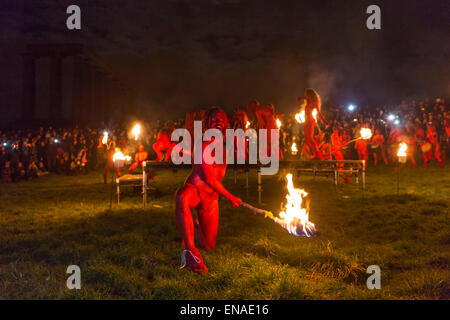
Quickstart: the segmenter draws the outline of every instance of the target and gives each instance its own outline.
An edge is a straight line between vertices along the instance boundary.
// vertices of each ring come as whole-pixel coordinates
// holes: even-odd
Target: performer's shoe
[[[207,273],[208,271],[207,267],[206,266],[203,262],[203,260],[198,250],[194,249],[195,250],[184,250],[181,257],[181,264],[179,268],[179,269],[183,269],[185,267],[196,273]]]

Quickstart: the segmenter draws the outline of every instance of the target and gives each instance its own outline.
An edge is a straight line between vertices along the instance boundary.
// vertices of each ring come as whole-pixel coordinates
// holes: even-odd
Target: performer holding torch
[[[323,116],[320,111],[321,107],[321,101],[320,97],[317,92],[313,89],[310,88],[305,90],[305,97],[301,97],[296,100],[301,106],[305,105],[305,115],[304,138],[304,142],[314,154],[313,159],[319,158],[323,160],[324,158],[317,145],[314,139],[314,129],[316,122],[312,112],[316,113],[320,120],[321,120],[328,128],[329,124]]]
[[[201,255],[194,243],[194,237],[196,237],[201,247],[210,250],[214,249],[216,241],[219,219],[219,207],[218,203],[219,195],[227,199],[233,206],[238,207],[241,199],[232,195],[222,184],[222,180],[225,175],[226,169],[226,159],[223,160],[223,164],[207,164],[202,157],[202,164],[195,164],[183,187],[177,190],[175,195],[176,207],[176,220],[186,249],[182,252],[182,264],[180,268],[185,267],[196,273],[206,273],[208,270],[204,263]],[[216,107],[209,110],[205,113],[205,121],[206,129],[213,128],[219,129],[225,136],[225,131],[228,126],[228,120],[226,114],[219,108]],[[213,142],[207,142],[202,143],[202,156],[204,150]],[[198,220],[193,218],[191,210],[197,208]]]

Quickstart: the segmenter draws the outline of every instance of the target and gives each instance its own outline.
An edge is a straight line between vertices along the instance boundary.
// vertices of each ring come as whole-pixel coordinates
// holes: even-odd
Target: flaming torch
[[[281,128],[282,124],[281,120],[277,118],[276,120],[276,124],[279,130]]]
[[[295,115],[295,118],[298,123],[300,123],[300,124],[305,122],[305,112],[306,111],[302,110],[300,112]]]
[[[123,167],[125,162],[127,162],[131,160],[131,157],[127,155],[124,155],[117,147],[113,156],[113,160],[115,167]]]
[[[403,143],[400,143],[399,148],[397,154],[398,159],[397,166],[397,195],[399,195],[399,190],[400,172],[400,163],[404,164],[405,162],[406,164],[407,155],[406,153],[407,149],[407,145],[405,142],[401,142]]]
[[[295,115],[295,118],[298,123],[300,123],[300,124],[305,122],[305,110],[301,110],[300,112]],[[314,109],[312,112],[313,119],[314,118],[317,122],[317,109]]]
[[[132,130],[132,134],[133,134],[136,141],[138,140],[139,135],[141,132],[141,126],[137,123],[136,123]]]
[[[291,147],[291,154],[293,155],[297,155],[298,151],[298,149],[296,143],[294,142]]]
[[[104,131],[102,140],[102,144],[106,145],[108,140],[108,132],[106,131]]]
[[[302,207],[303,201],[307,194],[304,190],[295,188],[293,184],[293,178],[292,174],[287,174],[286,177],[288,181],[287,186],[289,192],[286,196],[287,203],[284,210],[279,213],[279,217],[274,217],[272,212],[265,210],[256,208],[244,202],[240,202],[240,205],[250,210],[254,213],[262,214],[267,218],[269,218],[284,228],[293,235],[311,237],[317,232],[314,223],[309,221],[309,206]]]
[[[372,137],[372,133],[371,129],[367,128],[361,128],[360,131],[360,137],[359,137],[355,139],[350,140],[345,144],[348,144],[360,139],[367,140],[371,138]]]
[[[399,148],[397,154],[400,163],[406,163],[406,159],[407,153],[406,155],[407,147],[406,143],[402,142],[401,144],[400,142]]]

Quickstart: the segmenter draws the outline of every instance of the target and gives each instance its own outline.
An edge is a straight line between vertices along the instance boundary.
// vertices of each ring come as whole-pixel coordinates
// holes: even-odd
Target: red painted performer
[[[222,180],[225,175],[226,170],[225,153],[223,164],[206,164],[202,156],[202,164],[195,164],[183,187],[177,190],[175,195],[176,207],[176,221],[185,246],[182,256],[182,264],[181,268],[185,267],[194,272],[201,273],[206,273],[208,270],[194,242],[194,237],[196,238],[200,246],[207,250],[211,250],[215,248],[219,219],[219,209],[218,200],[220,195],[226,198],[233,206],[238,207],[241,199],[232,195],[222,184]],[[206,129],[211,128],[216,128],[222,131],[224,136],[228,125],[227,115],[219,108],[216,107],[209,110],[205,113],[205,123]],[[202,142],[202,155],[204,150],[213,142],[207,141]],[[192,212],[194,208],[197,209],[198,220],[193,218]]]
[[[138,151],[135,155],[135,162],[129,167],[128,171],[130,172],[135,169],[139,166],[143,167],[143,163],[148,157],[148,153],[144,150],[144,146],[143,145],[139,145],[139,147]]]
[[[301,97],[297,99],[297,103],[301,105],[306,104],[305,109],[305,114],[304,137],[304,142],[314,154],[313,159],[321,158],[323,161],[324,157],[320,151],[314,138],[314,130],[316,123],[313,113],[315,108],[317,112],[317,116],[328,128],[329,124],[323,116],[320,111],[321,107],[321,100],[319,94],[313,89],[309,88],[305,90],[305,97]]]
[[[115,147],[116,145],[114,139],[106,144],[106,153],[105,151],[106,161],[103,175],[105,185],[107,182],[107,176],[108,172],[112,170],[116,170],[117,176],[121,177],[120,169],[119,168],[114,166],[113,156],[114,156],[115,151]]]
[[[173,147],[177,144],[171,141],[171,135],[175,128],[174,127],[172,122],[167,122],[163,128],[159,132],[157,137],[157,141],[153,144],[153,148],[157,155],[156,161],[163,161],[163,153],[165,153],[164,161],[169,161]]]
[[[334,159],[339,161],[344,160],[343,151],[342,153],[342,148],[346,146],[346,144],[340,134],[340,132],[339,128],[335,127],[332,135],[331,136],[331,140],[333,148],[332,150],[332,154],[334,158]],[[341,172],[340,174],[343,179],[344,179],[346,183],[350,184],[351,182],[349,178],[344,174],[346,173]],[[344,164],[345,163],[340,163],[338,166],[340,171],[343,170]]]
[[[234,130],[241,129],[245,132],[247,128],[248,118],[247,114],[242,108],[238,108],[235,112],[235,113],[230,122],[231,125]],[[235,147],[235,153],[237,158],[242,157],[247,160],[248,158],[248,142],[249,141],[245,140],[244,154],[238,154],[237,152],[239,151],[237,147],[237,137],[235,137],[234,145]]]
[[[264,107],[259,106],[255,111],[256,117],[258,121],[258,129],[267,129],[267,155],[271,157],[271,129],[279,129],[276,122],[278,115],[275,111],[275,108],[273,104],[269,104]],[[281,148],[279,148],[279,159],[282,160],[283,156]]]

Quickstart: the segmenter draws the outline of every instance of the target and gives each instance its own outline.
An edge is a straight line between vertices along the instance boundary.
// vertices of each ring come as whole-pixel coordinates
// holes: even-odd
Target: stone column
[[[50,119],[53,121],[60,121],[61,119],[62,90],[62,58],[59,54],[55,54],[51,57],[50,74],[50,84],[49,91],[50,89],[49,98],[49,107]]]
[[[23,54],[24,61],[23,78],[23,86],[22,115],[22,119],[28,121],[34,120],[36,103],[35,99],[36,93],[36,84],[35,80],[36,70],[36,56],[29,54]]]

